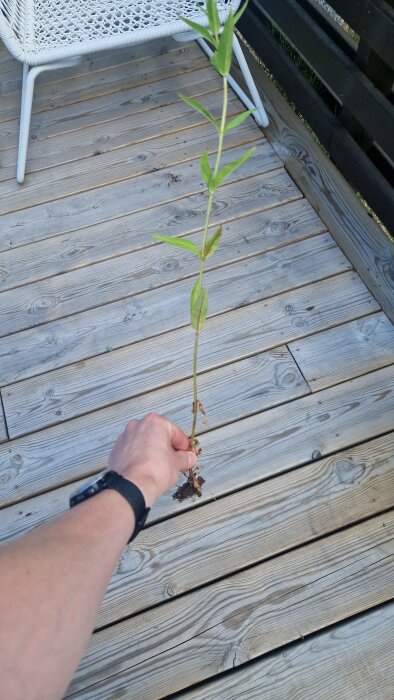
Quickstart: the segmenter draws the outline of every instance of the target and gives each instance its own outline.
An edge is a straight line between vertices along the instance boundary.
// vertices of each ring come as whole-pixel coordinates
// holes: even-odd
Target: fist
[[[108,468],[117,472],[137,485],[143,493],[147,507],[151,508],[158,497],[176,485],[180,472],[184,473],[193,467],[196,462],[196,455],[189,448],[189,438],[181,429],[163,417],[155,413],[149,413],[141,420],[130,420],[116,442],[109,457]]]

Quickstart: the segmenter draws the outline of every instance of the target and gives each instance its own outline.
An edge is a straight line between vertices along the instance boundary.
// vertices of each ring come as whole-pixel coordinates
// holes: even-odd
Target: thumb
[[[180,450],[176,451],[178,471],[184,473],[195,466],[197,459],[196,455],[191,451],[185,451]]]

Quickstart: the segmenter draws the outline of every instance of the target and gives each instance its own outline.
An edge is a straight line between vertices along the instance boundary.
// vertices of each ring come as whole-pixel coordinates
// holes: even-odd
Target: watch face
[[[70,498],[73,499],[77,498],[83,495],[89,496],[99,492],[100,488],[100,483],[107,472],[107,470],[105,470],[88,481],[83,483],[79,488],[72,493]]]

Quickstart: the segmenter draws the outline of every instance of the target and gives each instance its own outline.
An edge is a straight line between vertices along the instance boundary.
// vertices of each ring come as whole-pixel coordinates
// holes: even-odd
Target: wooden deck
[[[201,471],[207,481],[202,500],[178,504],[168,494],[159,501],[145,530],[122,556],[101,609],[94,637],[68,692],[73,698],[153,700],[175,695],[185,699],[391,699],[394,685],[394,566],[394,330],[388,317],[394,302],[389,280],[390,244],[260,69],[255,69],[272,120],[265,136],[251,119],[226,137],[226,157],[232,159],[253,142],[257,152],[218,193],[212,225],[223,224],[224,242],[209,263],[210,317],[201,339],[201,393],[209,418],[202,439]],[[213,129],[176,97],[178,91],[197,96],[214,112],[220,110],[220,80],[197,47],[161,41],[86,60],[77,68],[41,79],[36,95],[25,185],[14,182],[21,67],[1,50],[0,155],[0,504],[0,541],[16,536],[66,509],[75,484],[105,467],[111,444],[128,419],[155,409],[188,430],[191,417],[191,331],[188,325],[188,299],[196,264],[187,252],[154,243],[148,232],[184,235],[200,240],[206,197],[198,169],[202,149],[216,150]],[[234,114],[242,107],[232,95],[229,106]]]

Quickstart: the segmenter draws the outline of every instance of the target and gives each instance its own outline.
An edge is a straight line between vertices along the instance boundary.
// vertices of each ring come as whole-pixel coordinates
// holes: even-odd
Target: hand
[[[108,468],[114,470],[137,485],[143,493],[147,507],[151,507],[158,497],[176,485],[180,472],[184,473],[196,464],[196,455],[189,450],[189,439],[183,431],[165,418],[155,413],[150,413],[141,420],[130,420],[124,431],[117,440],[110,454]]]

